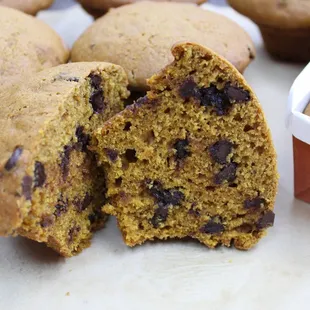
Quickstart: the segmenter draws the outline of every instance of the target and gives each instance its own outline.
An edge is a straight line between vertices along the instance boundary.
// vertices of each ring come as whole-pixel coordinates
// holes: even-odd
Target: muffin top
[[[195,5],[187,3],[165,2],[154,2],[145,1],[120,7],[112,10],[92,24],[74,44],[71,57],[72,61],[108,61],[122,66],[128,74],[130,85],[133,89],[142,90],[147,89],[146,80],[173,60],[169,49],[176,43],[185,41],[198,43],[210,48],[231,62],[242,73],[255,56],[255,49],[252,41],[248,34],[237,24],[224,16],[213,12],[204,10]]]
[[[272,26],[280,28],[310,28],[310,0],[228,0],[232,7],[242,14],[247,16],[255,22],[259,24]]]
[[[0,64],[0,86],[14,84],[15,81],[29,74],[67,62],[69,56],[69,52],[62,40],[55,31],[42,21],[24,13],[4,6],[0,6],[0,22],[1,26],[0,35],[0,51],[1,55]]]
[[[22,11],[28,14],[34,15],[39,11],[48,8],[53,2],[53,0],[0,0],[0,4],[1,6],[5,6],[17,9]]]

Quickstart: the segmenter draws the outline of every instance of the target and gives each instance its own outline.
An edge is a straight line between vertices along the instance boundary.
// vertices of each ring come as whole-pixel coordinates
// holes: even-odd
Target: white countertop
[[[69,259],[61,258],[43,245],[21,238],[0,238],[0,309],[7,310],[65,309],[120,310],[208,309],[213,310],[274,310],[309,309],[310,278],[310,206],[293,198],[293,176],[291,135],[285,127],[287,98],[290,87],[302,68],[298,65],[276,62],[270,58],[263,48],[259,31],[253,23],[226,7],[217,8],[217,10],[240,23],[251,35],[256,44],[257,58],[244,75],[257,94],[269,121],[278,155],[279,172],[281,176],[276,208],[276,218],[275,227],[269,230],[269,234],[253,250],[246,252],[223,248],[215,250],[209,250],[195,241],[180,241],[158,242],[130,249],[124,245],[114,219],[109,220],[107,228],[96,234],[91,247],[76,257]],[[77,5],[65,11],[51,11],[40,14],[40,18],[44,19],[58,31],[69,45],[75,40],[92,21]],[[214,9],[210,4],[205,6]]]

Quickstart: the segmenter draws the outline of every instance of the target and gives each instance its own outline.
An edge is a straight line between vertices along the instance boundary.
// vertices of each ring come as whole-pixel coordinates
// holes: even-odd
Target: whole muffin
[[[144,1],[142,0],[77,0],[88,13],[96,18],[97,18],[105,14],[109,9],[119,7],[123,5],[129,4],[141,1]],[[201,4],[207,2],[207,0],[174,0],[174,2],[189,3]],[[166,0],[152,0],[156,2],[161,2]]]
[[[147,1],[128,5],[112,10],[95,22],[74,44],[71,58],[73,62],[88,61],[108,61],[122,66],[128,74],[130,87],[136,90],[143,91],[148,88],[146,80],[173,60],[170,50],[175,43],[182,41],[198,43],[213,50],[231,62],[242,73],[255,56],[254,46],[252,40],[242,28],[232,21],[221,15],[202,9],[195,5],[187,3],[159,2],[151,2]]]
[[[0,4],[1,6],[5,6],[17,9],[24,12],[28,14],[35,15],[41,10],[43,10],[51,6],[54,1],[55,0],[0,0]]]
[[[257,23],[261,31],[267,51],[274,57],[282,60],[302,62],[306,62],[310,61],[310,0],[228,0],[232,7],[242,14],[247,16],[256,23]]]
[[[0,52],[1,56],[0,65],[0,86],[9,85],[14,83],[18,80],[23,78],[27,75],[44,69],[68,62],[69,52],[62,40],[55,31],[43,22],[33,17],[13,9],[0,6],[0,19],[1,29]]]

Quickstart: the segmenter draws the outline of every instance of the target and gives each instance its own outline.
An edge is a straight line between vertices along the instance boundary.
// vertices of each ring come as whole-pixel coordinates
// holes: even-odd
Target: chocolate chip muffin
[[[244,30],[232,21],[223,16],[200,8],[192,4],[165,2],[150,2],[146,1],[124,6],[112,10],[93,24],[74,44],[71,57],[72,61],[107,61],[121,65],[126,70],[131,88],[140,91],[145,91],[147,87],[146,79],[150,77],[172,61],[170,50],[172,45],[179,41],[189,41],[196,42],[210,48],[226,58],[242,73],[255,56],[254,46],[250,38]]]
[[[310,61],[310,0],[228,0],[232,7],[242,14],[246,15],[256,23],[257,23],[261,31],[267,51],[276,58],[283,60],[289,61],[306,62]]]
[[[123,5],[129,4],[141,1],[142,0],[87,0],[77,0],[88,13],[96,18],[98,18],[108,12],[110,9],[119,7]],[[205,2],[207,2],[207,0],[174,0],[174,2],[189,3],[201,4]],[[152,0],[156,2],[162,2],[166,0],[164,0]]]
[[[3,104],[1,108],[0,121],[1,134],[0,143],[0,235],[21,235],[40,242],[44,242],[64,256],[68,257],[76,254],[89,245],[93,231],[103,226],[106,216],[100,210],[105,201],[105,176],[103,170],[97,167],[95,155],[87,149],[93,131],[111,116],[123,109],[123,101],[128,97],[127,78],[123,69],[118,66],[106,63],[79,63],[63,65],[45,70],[32,76],[32,78],[11,88],[6,88],[2,95]]]
[[[24,12],[28,14],[35,15],[40,11],[46,9],[51,6],[54,1],[55,0],[0,0],[0,6],[4,6],[13,8]]]
[[[265,233],[267,228],[273,225],[275,216],[273,212],[278,179],[276,165],[276,156],[268,127],[263,112],[256,96],[238,71],[228,62],[210,50],[192,43],[183,43],[175,46],[172,50],[175,61],[148,81],[150,89],[146,96],[109,120],[104,125],[95,135],[93,148],[99,155],[99,160],[107,172],[107,195],[111,202],[105,205],[104,211],[116,216],[126,244],[130,246],[141,244],[147,240],[190,237],[197,239],[211,249],[218,245],[233,246],[239,249],[248,249],[254,246]]]
[[[56,32],[43,22],[33,17],[13,9],[0,6],[0,18],[1,30],[0,51],[1,55],[0,70],[0,87],[14,84],[19,80],[24,78],[28,75],[41,70],[61,64],[66,63],[69,57],[69,52],[62,40],[56,33]]]

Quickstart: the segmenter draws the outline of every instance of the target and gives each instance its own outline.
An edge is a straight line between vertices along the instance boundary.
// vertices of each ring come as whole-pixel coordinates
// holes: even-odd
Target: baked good
[[[1,134],[0,141],[0,235],[21,235],[40,242],[44,242],[64,256],[68,257],[76,254],[89,245],[93,230],[102,227],[106,216],[100,211],[105,199],[105,178],[102,169],[97,168],[95,155],[88,150],[90,136],[95,128],[123,108],[123,100],[128,97],[127,78],[123,69],[118,66],[106,63],[78,63],[63,65],[45,70],[32,76],[32,78],[5,90],[1,95],[2,103],[0,121]]]
[[[130,246],[141,244],[147,240],[190,237],[195,238],[212,249],[221,244],[227,246],[233,245],[239,249],[248,249],[255,245],[261,237],[265,235],[266,228],[273,225],[275,215],[273,211],[277,187],[276,155],[263,112],[256,96],[241,75],[231,64],[210,50],[192,43],[180,43],[172,49],[175,61],[149,80],[150,91],[142,98],[106,122],[103,127],[96,132],[92,149],[98,153],[99,159],[107,174],[107,196],[109,200],[103,211],[116,216],[126,244]]]
[[[261,31],[267,51],[274,57],[282,60],[291,61],[306,62],[310,61],[310,1],[306,0],[228,0],[232,7],[252,20],[257,23]]]
[[[310,152],[310,145],[307,143],[293,136],[294,165],[294,191],[295,197],[308,203],[310,203],[310,177],[309,179],[310,171],[310,166],[309,162]],[[310,117],[310,101],[309,103],[304,111],[304,114]]]
[[[33,17],[13,9],[0,6],[0,18],[1,30],[0,51],[1,55],[0,70],[0,86],[13,84],[22,77],[47,68],[61,64],[66,63],[69,57],[69,51],[65,46],[61,38],[57,35],[55,31],[43,22]]]
[[[141,1],[143,0],[77,0],[88,13],[96,18],[98,18],[108,12],[111,8],[115,8],[119,7],[123,5],[129,4]],[[203,3],[208,1],[206,0],[174,0],[174,2],[202,4]],[[156,2],[161,2],[165,0],[152,0]]]
[[[46,9],[51,6],[54,1],[55,0],[0,0],[0,6],[4,6],[13,8],[24,12],[28,14],[35,15],[40,11]]]
[[[186,3],[160,2],[152,2],[147,1],[123,6],[119,8],[112,10],[93,24],[74,44],[71,57],[72,61],[107,61],[121,65],[128,74],[130,87],[137,90],[147,90],[146,80],[166,65],[173,60],[170,51],[171,46],[179,41],[192,41],[208,47],[219,53],[230,61],[242,72],[254,57],[255,53],[253,43],[245,31],[235,23],[223,16],[200,8],[195,5]]]

